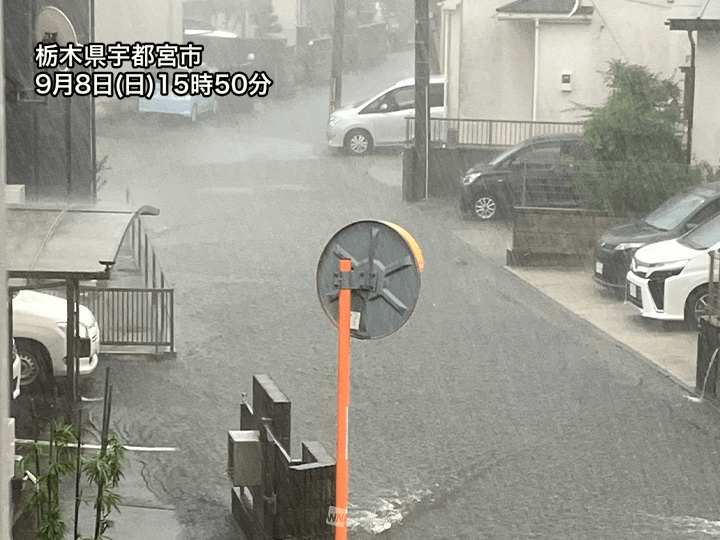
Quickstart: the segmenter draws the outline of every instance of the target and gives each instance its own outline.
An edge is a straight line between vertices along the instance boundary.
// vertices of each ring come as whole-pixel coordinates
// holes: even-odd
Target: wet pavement
[[[169,119],[134,117],[99,127],[99,155],[107,151],[111,168],[101,198],[122,201],[128,191],[135,204],[153,204],[161,209],[160,216],[146,220],[161,263],[176,288],[177,359],[160,362],[140,362],[106,357],[114,386],[113,428],[135,447],[173,447],[177,451],[132,453],[125,494],[129,509],[149,508],[179,540],[243,538],[230,518],[230,484],[225,472],[228,429],[237,429],[242,392],[250,392],[252,374],[268,373],[293,402],[293,455],[302,440],[319,440],[334,455],[337,333],[322,311],[315,290],[315,272],[322,247],[336,231],[355,219],[383,218],[404,226],[420,243],[426,262],[419,303],[410,321],[398,332],[383,340],[353,343],[352,399],[350,412],[351,538],[436,539],[517,538],[698,538],[718,531],[716,502],[720,496],[717,410],[686,399],[687,391],[632,349],[591,324],[588,300],[598,292],[557,274],[511,272],[504,267],[507,225],[460,221],[454,201],[401,202],[400,156],[393,152],[358,160],[324,149],[325,96],[306,94],[288,102],[264,102],[253,118],[226,117],[191,125]],[[405,75],[406,61],[394,56],[370,88],[346,84],[347,98],[383,88]],[[577,313],[552,296],[563,286],[585,311]],[[617,302],[602,309],[610,319],[633,310]],[[117,516],[118,528],[141,523],[132,510]],[[88,379],[87,395],[100,395],[100,369]]]

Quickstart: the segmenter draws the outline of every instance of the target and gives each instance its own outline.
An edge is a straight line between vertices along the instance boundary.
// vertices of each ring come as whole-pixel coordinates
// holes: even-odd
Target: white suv
[[[47,389],[52,377],[67,375],[66,352],[67,303],[65,299],[29,290],[24,290],[17,293],[12,301],[13,321],[13,335],[21,362],[21,386],[30,390]],[[80,341],[79,376],[91,373],[97,367],[100,342],[99,327],[93,315],[88,308],[80,305],[79,316]]]
[[[708,253],[720,249],[720,214],[677,239],[668,240],[648,245],[639,249],[634,256],[631,269],[627,275],[627,300],[640,309],[642,316],[649,318],[667,321],[685,321],[695,328],[699,318],[705,314],[708,300],[709,258]]]
[[[415,110],[415,88],[414,79],[407,79],[397,83],[374,97],[334,111],[330,116],[327,127],[327,140],[330,147],[343,147],[349,153],[356,155],[363,155],[370,152],[376,147],[404,144],[408,138],[406,132],[406,118],[414,116]],[[430,80],[428,96],[430,108],[430,117],[435,118],[445,117],[444,96],[444,80],[442,76],[433,76]]]

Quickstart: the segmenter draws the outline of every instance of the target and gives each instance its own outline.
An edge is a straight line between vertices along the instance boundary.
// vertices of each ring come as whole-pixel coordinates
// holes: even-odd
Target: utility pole
[[[8,355],[9,351],[8,306],[6,273],[7,269],[7,261],[4,249],[0,253],[0,274],[3,278],[3,284],[0,288],[0,385],[4,385],[5,391],[0,392],[0,540],[10,540],[12,527],[11,480],[14,474],[14,426],[10,417],[10,382],[11,378]],[[6,229],[5,214],[6,157],[5,116],[5,98],[4,77],[0,77],[0,233],[4,238]],[[3,18],[4,2],[0,2],[0,74],[4,73],[4,47]]]
[[[415,17],[416,21],[415,34],[415,112],[414,135],[415,165],[412,177],[413,187],[412,192],[415,199],[428,197],[428,186],[429,122],[430,113],[428,96],[430,75],[429,54],[430,37],[429,0],[415,0]]]
[[[340,108],[342,100],[342,82],[343,60],[344,33],[345,15],[345,0],[334,0],[334,20],[332,48],[330,105],[330,114]]]

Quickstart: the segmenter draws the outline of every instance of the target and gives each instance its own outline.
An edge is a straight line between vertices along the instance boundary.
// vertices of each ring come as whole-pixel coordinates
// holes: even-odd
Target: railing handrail
[[[441,122],[445,121],[456,122],[477,123],[486,122],[512,124],[557,125],[578,126],[583,125],[583,122],[548,121],[536,120],[512,120],[490,119],[459,118],[441,117],[431,117],[430,120]],[[406,118],[414,119],[413,115]]]
[[[534,136],[559,133],[582,132],[583,122],[542,121],[534,120],[503,120],[430,117],[429,122],[430,140],[454,146],[507,147],[514,146],[527,139]],[[406,143],[414,139],[414,117],[410,116],[406,118]]]

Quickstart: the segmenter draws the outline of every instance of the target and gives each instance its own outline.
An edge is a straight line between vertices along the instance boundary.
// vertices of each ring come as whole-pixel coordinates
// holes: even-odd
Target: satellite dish
[[[77,43],[77,36],[73,26],[69,19],[62,11],[55,7],[47,6],[42,9],[38,15],[36,21],[35,30],[36,42],[41,43],[56,43],[61,46],[65,46],[69,43]]]

